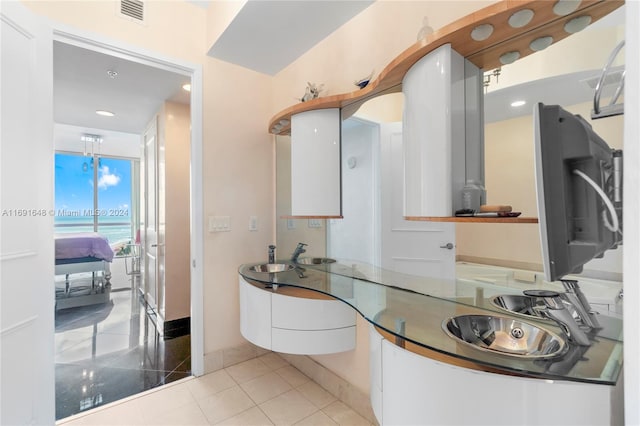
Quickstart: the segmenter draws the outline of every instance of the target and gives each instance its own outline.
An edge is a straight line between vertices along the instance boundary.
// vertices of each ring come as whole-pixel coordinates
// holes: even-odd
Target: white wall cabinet
[[[341,193],[341,118],[340,108],[329,108],[302,112],[291,116],[291,215],[296,216],[337,217],[342,216]]]
[[[309,298],[279,294],[267,289],[261,289],[249,283],[240,276],[239,280],[240,292],[240,324],[241,334],[249,341],[258,346],[281,353],[313,355],[343,352],[355,349],[356,339],[356,313],[354,309],[339,300]]]
[[[416,217],[452,216],[455,210],[467,207],[477,210],[484,201],[484,137],[482,81],[482,71],[454,50],[450,44],[445,44],[424,56],[409,69],[404,77],[402,86],[405,99],[403,121],[405,216]],[[467,194],[474,196],[469,205],[463,204],[463,191],[466,185]]]

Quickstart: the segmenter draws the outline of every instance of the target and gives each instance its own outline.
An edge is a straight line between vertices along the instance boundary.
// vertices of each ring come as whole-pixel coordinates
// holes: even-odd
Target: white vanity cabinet
[[[263,348],[283,353],[312,355],[342,352],[354,349],[356,342],[356,313],[354,309],[343,302],[316,292],[290,287],[280,287],[276,292],[269,289],[262,289],[249,283],[243,278],[239,276],[240,294],[240,320],[241,334],[249,341]]]
[[[457,424],[518,425],[564,425],[575,424],[604,425],[623,423],[622,406],[602,402],[622,401],[622,380],[615,386],[591,384],[568,381],[546,380],[485,372],[443,362],[413,352],[398,346],[383,337],[374,327],[370,325],[371,401],[373,410],[380,424],[386,425],[415,424],[428,425]]]

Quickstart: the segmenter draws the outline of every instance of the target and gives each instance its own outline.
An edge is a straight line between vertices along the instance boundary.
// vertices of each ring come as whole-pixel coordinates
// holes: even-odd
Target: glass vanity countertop
[[[315,265],[299,265],[290,271],[273,273],[257,272],[249,269],[258,263],[241,265],[239,269],[240,275],[253,284],[277,293],[278,286],[291,286],[312,290],[329,295],[350,305],[368,321],[379,328],[405,340],[431,350],[509,373],[554,380],[568,380],[589,383],[615,385],[621,370],[622,362],[622,320],[601,314],[598,318],[603,328],[589,334],[592,344],[588,347],[578,346],[568,342],[566,351],[558,357],[549,359],[536,359],[517,357],[478,350],[457,342],[446,334],[443,328],[443,322],[455,316],[470,314],[479,314],[508,317],[543,327],[559,335],[563,335],[556,323],[548,320],[523,318],[500,309],[490,303],[489,297],[502,294],[522,294],[516,290],[469,279],[446,280],[421,277],[385,270],[366,264],[339,261],[334,263]],[[278,263],[292,263],[280,259]],[[545,288],[539,285],[534,288]],[[398,324],[404,325],[402,330]]]

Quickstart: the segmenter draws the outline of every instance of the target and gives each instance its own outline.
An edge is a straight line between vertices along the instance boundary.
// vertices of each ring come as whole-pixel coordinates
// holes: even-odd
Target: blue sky
[[[81,210],[93,208],[93,170],[91,166],[91,158],[81,155],[55,154],[55,210]],[[131,195],[131,161],[107,158],[101,158],[98,173],[98,200],[100,209],[125,209],[130,211]],[[86,171],[83,170],[83,163],[86,163]]]

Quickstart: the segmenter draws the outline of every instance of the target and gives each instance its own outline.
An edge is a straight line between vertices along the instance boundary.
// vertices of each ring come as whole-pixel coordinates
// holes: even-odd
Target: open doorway
[[[172,227],[162,203],[167,201],[166,189],[178,180],[183,186],[179,191],[187,195],[191,192],[189,149],[193,142],[189,132],[191,121],[189,93],[181,87],[191,81],[191,75],[147,64],[102,50],[82,47],[58,40],[54,42],[54,107],[56,163],[56,233],[75,234],[83,239],[89,234],[104,238],[112,252],[112,259],[101,259],[100,267],[87,269],[81,254],[70,255],[75,269],[58,270],[56,277],[56,336],[56,418],[60,419],[190,375],[194,370],[191,363],[191,262],[188,250],[181,249],[182,272],[180,277],[169,278],[167,271],[174,258],[167,252],[165,261],[149,266],[146,242],[149,236],[147,212],[155,210],[155,234],[165,236]],[[179,142],[186,151],[182,164],[171,169],[177,172],[169,175],[165,152],[177,137],[173,129],[168,129],[168,115],[181,111],[183,133]],[[150,123],[156,123],[156,144],[153,156],[148,156],[144,140]],[[181,231],[181,242],[189,243],[191,215],[183,207],[180,216],[189,218]],[[161,304],[149,298],[151,284],[165,295]],[[170,294],[186,295],[186,305],[176,309]],[[69,181],[66,188],[62,185],[62,170],[76,175],[75,186]],[[170,251],[162,239],[155,242],[155,254]],[[153,163],[154,186],[149,185],[151,162]],[[165,291],[179,285],[181,290]],[[97,111],[116,115],[101,115]],[[57,204],[65,196],[65,203]]]

